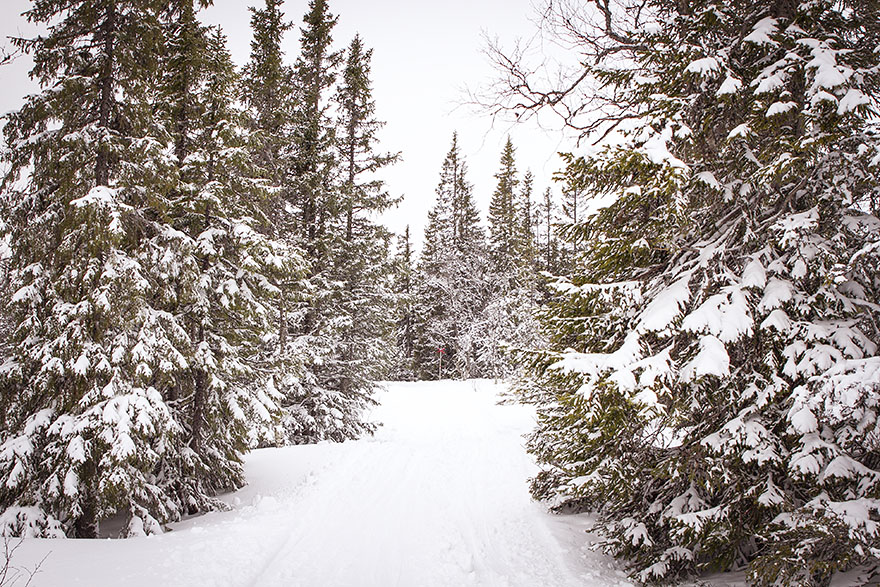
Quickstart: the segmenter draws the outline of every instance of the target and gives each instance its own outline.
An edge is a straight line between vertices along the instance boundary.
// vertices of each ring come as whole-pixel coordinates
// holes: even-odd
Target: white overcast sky
[[[517,161],[520,171],[530,168],[536,176],[535,196],[551,185],[550,176],[561,166],[555,153],[573,148],[558,129],[544,131],[535,124],[515,124],[490,118],[466,105],[466,88],[477,88],[487,83],[494,73],[484,53],[484,34],[500,39],[503,45],[511,46],[518,38],[530,38],[536,33],[532,0],[329,0],[331,12],[340,17],[334,31],[334,45],[340,49],[346,47],[356,33],[360,34],[366,46],[373,49],[372,78],[378,117],[387,123],[380,136],[383,151],[402,151],[402,161],[382,174],[392,195],[405,195],[404,202],[384,216],[385,223],[398,234],[409,223],[414,240],[420,243],[428,210],[433,204],[440,166],[449,148],[452,134],[457,129],[479,206],[485,217],[503,144],[509,133],[517,150]],[[203,21],[223,25],[234,61],[241,66],[248,58],[251,38],[248,5],[263,6],[263,0],[215,0],[215,5],[202,13]],[[27,78],[28,60],[24,58],[0,69],[0,113],[19,107],[23,96],[36,88]],[[4,47],[9,35],[32,36],[36,30],[19,15],[30,6],[29,0],[0,0],[0,33]],[[308,0],[287,0],[283,9],[296,28],[288,32],[284,46],[288,63],[292,63],[298,52],[299,30]]]

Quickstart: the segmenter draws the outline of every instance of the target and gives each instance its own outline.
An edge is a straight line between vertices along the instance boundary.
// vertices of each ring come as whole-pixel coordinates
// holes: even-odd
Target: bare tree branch
[[[636,118],[640,108],[620,92],[620,78],[612,80],[613,73],[624,71],[617,68],[630,62],[631,56],[646,48],[639,40],[646,20],[651,16],[646,13],[646,0],[545,0],[537,10],[538,34],[528,42],[518,41],[511,47],[504,48],[497,39],[485,38],[485,54],[498,74],[491,84],[468,94],[470,104],[496,118],[505,115],[519,121],[532,119],[545,110],[554,113],[565,128],[576,131],[579,141],[592,133],[601,132],[600,143],[625,120]],[[563,56],[554,58],[551,49]]]
[[[0,47],[0,66],[6,65],[12,62],[16,59],[21,56],[22,52],[21,49],[15,49],[11,51],[5,47]]]
[[[24,567],[18,567],[11,564],[16,551],[23,545],[24,538],[22,537],[13,543],[10,536],[3,534],[3,560],[0,566],[0,587],[14,587],[18,586],[20,580],[26,578],[26,580],[22,587],[28,587],[39,572],[42,565],[51,553],[47,553],[35,566],[32,570]]]

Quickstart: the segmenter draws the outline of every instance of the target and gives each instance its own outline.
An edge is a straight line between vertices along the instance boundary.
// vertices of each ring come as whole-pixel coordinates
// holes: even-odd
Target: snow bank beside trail
[[[529,406],[497,404],[500,387],[490,381],[393,383],[380,396],[373,418],[384,423],[375,436],[354,442],[256,450],[246,458],[247,487],[224,498],[234,510],[208,514],[181,522],[165,535],[123,540],[26,540],[13,563],[31,567],[48,553],[33,587],[124,585],[128,587],[184,586],[373,587],[401,586],[598,587],[631,585],[613,561],[590,550],[584,534],[591,520],[586,516],[554,516],[529,498],[526,479],[537,470],[523,448],[523,435],[534,426],[534,411]]]

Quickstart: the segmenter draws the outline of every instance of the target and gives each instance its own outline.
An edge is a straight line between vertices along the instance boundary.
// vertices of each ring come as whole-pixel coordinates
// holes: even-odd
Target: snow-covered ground
[[[46,556],[32,587],[83,586],[163,587],[167,586],[400,587],[447,586],[547,587],[631,585],[625,574],[607,557],[589,550],[586,534],[589,516],[554,516],[529,498],[526,481],[536,470],[523,447],[523,436],[533,425],[534,415],[530,407],[496,404],[500,387],[488,381],[452,382],[390,383],[372,417],[384,423],[375,437],[355,442],[259,450],[249,455],[245,464],[249,486],[226,497],[234,510],[201,516],[174,525],[172,531],[160,536],[122,540],[27,540],[16,553],[12,564],[30,568]]]
[[[247,487],[227,497],[234,510],[209,514],[178,523],[165,535],[124,540],[27,540],[16,553],[13,564],[30,568],[48,554],[31,586],[282,586],[286,587],[437,586],[558,587],[631,584],[609,559],[586,550],[583,531],[588,522],[587,517],[550,515],[528,496],[526,480],[535,470],[523,447],[522,435],[532,427],[534,414],[527,406],[497,405],[498,386],[486,381],[390,383],[372,417],[384,424],[374,437],[355,442],[259,450],[246,457]]]

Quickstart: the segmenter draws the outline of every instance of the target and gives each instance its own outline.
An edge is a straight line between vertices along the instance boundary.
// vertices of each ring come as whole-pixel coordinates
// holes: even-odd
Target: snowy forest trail
[[[374,437],[355,442],[258,450],[247,457],[248,487],[228,497],[234,511],[206,515],[174,525],[174,531],[161,536],[123,540],[85,541],[25,541],[18,564],[27,566],[51,551],[32,585],[220,586],[339,587],[439,586],[556,587],[631,584],[608,559],[585,549],[584,518],[552,516],[529,498],[526,479],[536,471],[522,444],[535,419],[530,407],[497,404],[498,386],[486,381],[394,384],[382,393],[373,417],[384,424]]]

